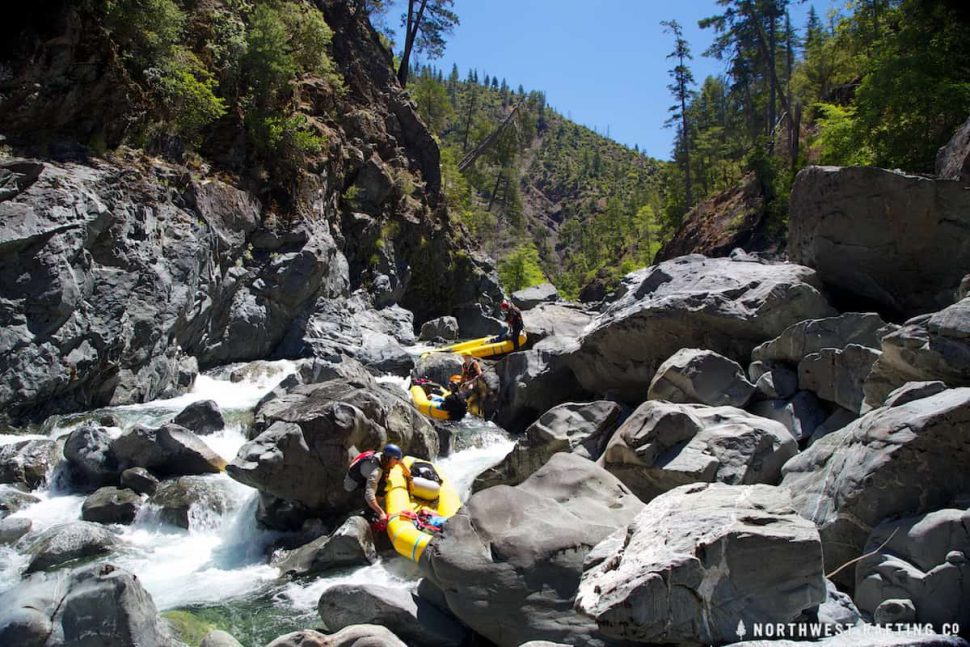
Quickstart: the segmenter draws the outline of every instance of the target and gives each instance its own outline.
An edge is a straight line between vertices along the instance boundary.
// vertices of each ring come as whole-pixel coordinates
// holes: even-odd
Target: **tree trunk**
[[[406,86],[408,78],[409,68],[409,61],[427,2],[429,0],[422,0],[416,15],[414,13],[414,4],[419,0],[408,0],[408,14],[407,18],[405,46],[399,66],[397,77],[402,88]]]

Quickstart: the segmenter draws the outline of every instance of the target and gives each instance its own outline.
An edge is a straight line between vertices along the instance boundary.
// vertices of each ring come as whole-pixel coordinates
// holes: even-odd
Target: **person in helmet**
[[[476,384],[483,376],[483,371],[480,362],[475,358],[469,355],[463,355],[462,373],[459,377],[457,386],[459,390],[472,390]]]
[[[379,522],[387,522],[388,516],[381,504],[384,496],[387,476],[392,468],[399,464],[403,457],[403,452],[397,444],[387,443],[380,452],[372,452],[363,459],[354,461],[351,466],[352,473],[347,476],[358,481],[363,480],[364,484],[364,499],[366,504],[375,514]],[[410,477],[407,468],[402,464],[406,477]],[[356,470],[357,474],[352,472]]]
[[[500,340],[511,339],[513,346],[515,352],[519,351],[519,338],[524,326],[521,311],[513,304],[506,300],[503,300],[500,305],[502,313],[508,326],[508,330],[500,338]]]

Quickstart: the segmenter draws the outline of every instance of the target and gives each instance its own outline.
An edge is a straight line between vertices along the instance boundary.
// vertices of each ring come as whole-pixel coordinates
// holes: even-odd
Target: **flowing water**
[[[245,645],[261,645],[286,632],[322,625],[315,609],[322,591],[341,583],[371,583],[412,589],[420,576],[416,564],[392,554],[383,554],[377,564],[304,581],[279,580],[279,571],[269,564],[268,551],[280,534],[258,528],[255,518],[257,491],[220,474],[203,477],[222,500],[224,510],[220,514],[208,508],[192,508],[188,530],[162,523],[151,506],[144,506],[133,524],[112,526],[123,546],[103,559],[135,573],[161,611],[174,612],[178,618],[227,630]],[[192,402],[208,399],[216,401],[227,420],[226,430],[201,438],[223,457],[230,461],[244,442],[256,403],[297,368],[293,362],[282,361],[227,367],[199,376],[191,392],[176,398],[53,418],[27,435],[0,435],[0,445],[30,438],[58,438],[85,423],[110,413],[119,425],[110,432],[118,434],[136,424],[159,426]],[[505,432],[493,424],[470,418],[455,424],[452,437],[453,453],[435,462],[466,499],[475,476],[504,457],[514,445]],[[10,516],[31,518],[34,532],[79,519],[84,497],[59,489],[54,472],[47,479],[54,484],[31,493],[41,500]],[[23,541],[13,547],[0,545],[0,593],[16,585],[29,560]],[[378,381],[407,390],[408,380],[387,375]]]

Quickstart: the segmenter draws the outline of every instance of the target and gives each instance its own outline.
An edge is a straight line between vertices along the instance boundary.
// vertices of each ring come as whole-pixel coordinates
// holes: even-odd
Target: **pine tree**
[[[405,30],[404,49],[401,56],[398,71],[398,79],[402,87],[407,85],[409,66],[412,52],[422,52],[432,59],[440,57],[444,52],[445,37],[451,33],[455,25],[459,24],[458,16],[451,9],[454,0],[408,0],[406,13],[402,17],[402,26]]]
[[[668,87],[677,103],[668,109],[672,114],[667,123],[672,124],[679,120],[681,146],[684,157],[684,170],[686,202],[689,207],[693,204],[690,162],[690,131],[688,122],[687,103],[693,94],[689,87],[695,83],[691,70],[686,66],[686,61],[692,60],[689,45],[683,37],[682,28],[676,20],[660,22],[664,28],[664,32],[673,34],[675,38],[675,49],[666,57],[676,59],[677,65],[668,71],[673,81]]]

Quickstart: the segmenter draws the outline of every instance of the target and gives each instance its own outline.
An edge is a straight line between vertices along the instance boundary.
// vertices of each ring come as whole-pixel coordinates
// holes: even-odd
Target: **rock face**
[[[965,627],[970,621],[970,509],[947,508],[922,515],[883,523],[874,528],[865,546],[865,553],[879,551],[857,563],[855,571],[855,599],[860,609],[869,614],[875,614],[878,608],[890,599],[910,600],[914,610],[912,622],[933,624],[939,632],[944,623],[958,623]]]
[[[225,420],[216,402],[208,399],[190,404],[175,417],[172,422],[197,434],[206,435],[225,429]]]
[[[798,367],[798,382],[800,387],[813,392],[823,399],[856,413],[861,410],[864,400],[863,386],[873,366],[881,355],[879,351],[853,344],[841,349],[826,348],[817,353],[813,353],[803,358]]]
[[[816,527],[795,512],[785,489],[762,485],[733,487],[717,484],[695,484],[681,487],[651,501],[628,527],[619,529],[595,547],[587,557],[576,603],[577,609],[595,619],[601,631],[610,637],[650,643],[725,644],[735,640],[739,622],[786,623],[826,600],[826,585],[822,568],[822,547]]]
[[[970,459],[970,388],[959,388],[894,407],[877,409],[845,427],[820,439],[785,465],[782,485],[791,489],[795,509],[818,526],[822,537],[827,573],[862,554],[870,531],[877,524],[888,517],[924,513],[943,507],[956,495],[970,491],[970,473],[964,467]],[[836,582],[852,587],[851,571],[846,569],[837,576]]]
[[[825,408],[815,395],[809,391],[800,391],[788,400],[780,399],[764,400],[757,402],[750,407],[750,412],[757,416],[777,421],[783,424],[797,441],[801,442],[809,439],[826,420],[829,416]],[[855,415],[848,412],[850,417],[844,424],[854,419]]]
[[[712,351],[686,348],[680,350],[661,364],[648,389],[648,398],[652,400],[664,400],[677,403],[695,403],[717,406],[745,407],[756,389],[746,378],[743,370],[739,364]]]
[[[171,637],[151,598],[133,574],[109,564],[97,564],[71,571],[63,571],[53,574],[34,574],[15,587],[0,595],[0,644],[31,647],[97,644],[106,647],[127,647],[134,644],[143,647],[175,647],[181,643]]]
[[[522,289],[511,294],[511,299],[514,305],[523,310],[528,310],[542,303],[553,303],[560,300],[559,293],[555,286],[550,283],[543,283],[537,285]]]
[[[757,262],[707,258],[693,254],[632,273],[623,282],[617,292],[618,296],[594,321],[581,338],[579,349],[569,355],[569,365],[584,388],[595,393],[612,392],[623,400],[635,403],[643,401],[648,386],[660,364],[681,348],[692,347],[709,349],[736,361],[747,362],[752,349],[761,342],[776,336],[794,322],[827,316],[833,312],[819,291],[820,285],[812,269],[790,264],[768,265]]]
[[[548,337],[558,336],[568,338],[579,337],[593,319],[593,314],[577,305],[564,302],[542,303],[523,313],[524,330],[532,342],[538,342]]]
[[[453,340],[458,339],[459,329],[457,320],[453,317],[449,316],[444,316],[428,321],[422,324],[419,339],[422,341],[429,341],[440,337],[447,340]]]
[[[461,625],[426,601],[407,590],[370,584],[343,584],[327,589],[322,595],[318,604],[319,615],[328,628],[335,631],[366,622],[383,626],[408,643],[419,645],[439,645],[443,647],[459,647],[464,644],[467,632]]]
[[[613,435],[599,463],[623,482],[643,501],[648,501],[678,486],[696,482],[718,482],[730,484],[776,483],[780,480],[782,465],[797,453],[796,441],[786,428],[778,422],[755,416],[736,408],[676,404],[660,401],[647,401],[636,410]]]
[[[118,545],[114,535],[100,525],[83,521],[79,521],[53,526],[35,538],[29,549],[31,560],[25,572],[30,573],[59,567],[73,560],[105,554]]]
[[[449,608],[461,621],[499,646],[513,646],[529,640],[547,640],[575,645],[601,645],[606,642],[592,623],[571,611],[587,550],[618,528],[628,524],[643,506],[622,483],[588,460],[572,454],[560,453],[518,487],[498,486],[474,494],[465,506],[447,522],[444,533],[427,548],[420,564],[423,574],[443,591]]]
[[[970,117],[957,131],[949,142],[938,151],[936,162],[936,174],[942,179],[959,181],[965,184],[970,184]]]
[[[274,497],[294,503],[318,514],[338,516],[349,512],[360,504],[360,493],[346,493],[343,482],[350,459],[362,450],[379,448],[388,441],[398,443],[407,454],[433,460],[438,454],[438,438],[433,428],[411,405],[400,390],[380,386],[366,387],[352,381],[335,380],[319,384],[295,387],[291,392],[266,403],[257,410],[255,428],[262,432],[243,446],[226,471],[231,477]]]
[[[36,488],[44,482],[55,451],[54,441],[46,439],[40,439],[15,442],[0,446],[0,483],[10,483],[19,484],[31,489]]]
[[[952,295],[970,264],[970,196],[958,182],[936,180],[868,167],[809,167],[799,172],[791,190],[788,241],[791,260],[817,269],[820,280],[847,299],[862,300],[893,316],[906,318],[938,310],[952,302]]]
[[[970,386],[970,297],[964,299],[932,315],[914,318],[897,330],[882,338],[882,354],[874,366],[864,385],[865,400],[868,405],[875,407],[880,406],[891,391],[910,381],[943,381],[949,387]]]
[[[116,457],[121,468],[141,467],[163,476],[173,476],[212,473],[219,473],[227,463],[200,439],[188,430],[174,424],[168,424],[156,429],[134,427],[112,441],[111,450]]]
[[[322,573],[330,570],[358,566],[364,566],[377,562],[377,555],[374,545],[374,540],[369,523],[363,517],[353,516],[330,535],[315,540],[290,552],[278,565],[281,574],[290,577],[300,577]]]
[[[881,338],[893,330],[892,326],[887,325],[878,314],[849,312],[838,316],[802,321],[787,328],[775,338],[756,347],[751,354],[753,361],[780,361],[796,365],[805,357],[815,353],[819,353],[825,349],[842,349],[852,344],[879,350]]]
[[[555,454],[561,452],[571,452],[593,461],[599,458],[621,415],[621,407],[617,404],[606,400],[587,403],[564,403],[548,411],[527,429],[523,438],[519,439],[511,452],[497,465],[487,470],[477,477],[473,485],[473,492],[497,485],[517,485],[541,467]]]

